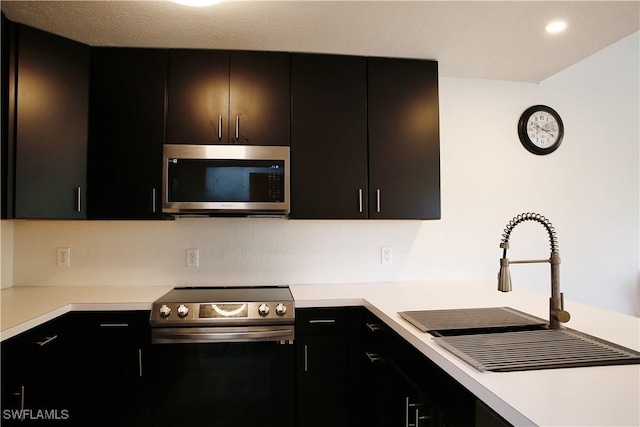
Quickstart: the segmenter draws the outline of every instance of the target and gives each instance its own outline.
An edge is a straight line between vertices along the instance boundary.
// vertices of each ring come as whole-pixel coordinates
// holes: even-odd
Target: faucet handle
[[[555,309],[557,310],[553,310],[553,315],[559,322],[564,323],[568,322],[570,319],[570,313],[562,309]]]

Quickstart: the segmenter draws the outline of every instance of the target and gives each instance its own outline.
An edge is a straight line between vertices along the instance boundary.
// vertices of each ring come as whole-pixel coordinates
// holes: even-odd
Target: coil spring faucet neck
[[[559,277],[559,271],[560,259],[557,238],[555,230],[550,221],[540,214],[532,213],[523,213],[513,218],[505,227],[500,246],[503,250],[503,256],[500,260],[500,270],[498,276],[498,290],[504,292],[512,291],[509,264],[528,263],[550,263],[551,267],[551,290],[549,324],[550,328],[555,329],[561,328],[561,323],[565,323],[569,321],[570,315],[564,308],[563,294],[560,292]],[[511,233],[516,226],[524,221],[534,221],[543,225],[549,236],[551,253],[549,259],[508,261],[507,252],[509,248],[509,240]]]

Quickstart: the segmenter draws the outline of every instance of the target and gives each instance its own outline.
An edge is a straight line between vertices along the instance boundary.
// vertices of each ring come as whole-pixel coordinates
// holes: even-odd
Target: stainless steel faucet
[[[564,306],[563,295],[560,291],[559,276],[559,271],[560,259],[557,238],[555,230],[550,221],[540,214],[532,213],[523,213],[513,218],[505,227],[500,246],[503,250],[503,256],[500,260],[500,270],[498,276],[498,290],[504,292],[512,291],[509,264],[531,263],[544,263],[549,262],[551,266],[551,291],[549,319],[549,326],[552,330],[561,328],[561,323],[567,323],[570,319],[570,314],[564,310]],[[506,255],[509,248],[509,240],[511,233],[516,226],[524,221],[534,221],[542,224],[545,228],[549,236],[551,249],[550,259],[509,261]]]

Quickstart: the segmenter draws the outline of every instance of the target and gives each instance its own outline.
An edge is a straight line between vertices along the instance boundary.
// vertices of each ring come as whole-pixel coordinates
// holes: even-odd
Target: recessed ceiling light
[[[177,3],[183,5],[195,7],[201,7],[210,6],[220,2],[222,0],[171,0],[175,3]]]
[[[546,31],[551,34],[555,34],[563,32],[567,27],[567,23],[564,21],[556,21],[549,23],[545,28]]]

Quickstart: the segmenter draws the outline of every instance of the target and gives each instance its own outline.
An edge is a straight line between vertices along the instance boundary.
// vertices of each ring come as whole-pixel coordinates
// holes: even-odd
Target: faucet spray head
[[[509,266],[509,260],[505,257],[500,259],[500,269],[498,275],[498,290],[502,292],[509,292],[512,290],[510,273]]]

